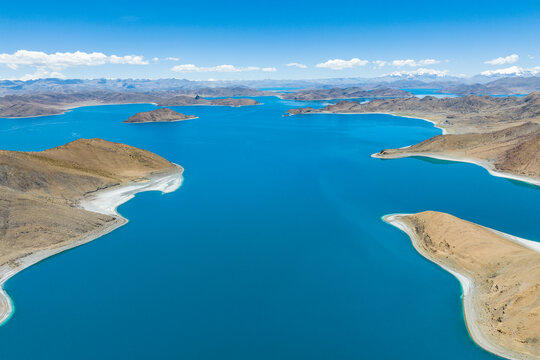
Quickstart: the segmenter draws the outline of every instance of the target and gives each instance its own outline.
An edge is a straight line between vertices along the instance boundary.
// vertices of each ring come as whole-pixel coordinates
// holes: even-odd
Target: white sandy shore
[[[460,283],[462,288],[462,298],[464,315],[466,326],[471,337],[476,344],[488,351],[506,359],[519,360],[532,360],[537,358],[514,352],[509,349],[504,348],[493,342],[484,334],[479,326],[479,318],[474,306],[474,300],[475,284],[473,279],[467,274],[461,273],[434,259],[427,255],[418,244],[418,240],[414,231],[403,221],[399,219],[403,216],[411,215],[409,214],[391,214],[383,216],[382,220],[398,228],[404,232],[409,236],[414,247],[420,254],[456,277]],[[520,238],[485,227],[487,229],[508,240],[533,250],[540,252],[540,243],[533,241]]]
[[[540,186],[540,180],[510,173],[497,171],[490,162],[482,160],[456,156],[455,157],[444,155],[429,153],[417,153],[395,154],[384,156],[379,156],[378,153],[374,153],[370,157],[385,159],[393,159],[409,157],[425,157],[449,161],[471,163],[482,167],[488,171],[492,176],[501,177],[513,180],[519,181],[538,186]],[[417,119],[426,121],[432,123],[435,128],[441,129],[443,135],[448,134],[447,130],[441,127],[437,126],[437,122],[424,118],[381,112],[359,113],[345,113],[323,112],[319,112],[317,113],[309,113],[304,115],[317,114],[328,114],[351,115],[376,114],[382,114],[400,117]],[[403,149],[410,147],[410,145],[400,148]],[[290,114],[291,116],[295,114]]]
[[[443,135],[448,134],[447,128],[440,127],[436,121],[424,118],[414,116],[402,115],[393,113],[383,112],[368,112],[358,113],[336,112],[330,112],[326,111],[324,112],[319,112],[300,114],[288,114],[288,116],[299,115],[308,115],[325,114],[348,115],[360,115],[379,114],[388,115],[398,117],[408,118],[421,120],[426,121],[432,124],[436,128],[440,129]]]
[[[353,115],[374,114],[381,114],[393,116],[398,117],[408,118],[421,120],[426,121],[432,124],[436,128],[440,129],[441,130],[443,135],[448,134],[448,132],[446,128],[440,127],[436,121],[425,118],[423,118],[415,116],[402,115],[394,113],[378,112],[353,113],[334,113],[328,112],[331,114]]]
[[[79,206],[86,210],[117,217],[109,225],[86,234],[70,243],[63,246],[42,250],[28,255],[17,260],[17,265],[13,266],[7,265],[0,266],[0,326],[9,320],[13,313],[14,309],[13,303],[3,287],[5,282],[14,275],[28,267],[49,257],[64,251],[81,245],[96,239],[106,234],[127,223],[129,221],[117,213],[117,207],[131,199],[138,193],[148,191],[160,191],[165,194],[176,190],[182,185],[182,168],[178,166],[176,169],[163,173],[157,173],[149,176],[147,181],[137,182],[98,191],[88,195],[79,202]]]
[[[464,157],[443,155],[432,153],[411,153],[393,154],[381,156],[377,153],[372,154],[371,157],[383,159],[393,159],[409,157],[423,157],[456,162],[461,162],[474,164],[482,167],[488,171],[492,176],[501,177],[513,180],[519,181],[538,186],[540,186],[540,180],[505,172],[501,172],[494,169],[493,164],[488,161]]]

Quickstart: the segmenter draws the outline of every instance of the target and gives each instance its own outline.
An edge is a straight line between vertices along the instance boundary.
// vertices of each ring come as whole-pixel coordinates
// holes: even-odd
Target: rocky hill
[[[178,95],[171,98],[160,100],[158,103],[159,106],[192,106],[196,105],[217,106],[228,106],[235,107],[256,105],[260,104],[258,102],[252,99],[246,98],[230,98],[210,99],[206,99],[199,96]]]
[[[0,252],[0,271],[6,267],[16,268],[22,264],[18,260],[41,251],[50,251],[80,240],[84,237],[104,230],[110,226],[118,226],[118,218],[84,210],[78,207],[79,201],[91,193],[115,186],[143,180],[150,176],[179,170],[178,166],[153,153],[126,145],[98,139],[81,139],[59,147],[40,152],[28,152],[0,151]]]
[[[185,115],[170,109],[166,108],[160,108],[158,109],[146,112],[140,112],[130,117],[123,122],[126,123],[137,123],[160,122],[173,122],[194,119],[198,117],[191,115]]]
[[[382,151],[372,156],[380,158],[397,158],[411,156],[421,156],[452,159],[460,161],[473,161],[495,172],[516,175],[534,180],[540,183],[540,123],[529,122],[524,124],[493,132],[481,133],[439,135],[414,145],[404,148],[382,150]]]
[[[409,92],[393,88],[383,87],[369,90],[359,87],[349,87],[347,88],[315,89],[302,90],[290,93],[284,93],[279,95],[283,99],[306,101],[319,100],[340,99],[365,98],[388,97],[396,98],[399,97],[409,97],[414,96]]]
[[[416,250],[424,256],[449,271],[460,274],[460,278],[466,278],[468,284],[464,284],[464,295],[463,299],[465,316],[469,330],[473,338],[480,346],[505,358],[514,359],[537,359],[540,354],[540,323],[537,319],[540,315],[538,300],[540,296],[540,254],[538,250],[538,243],[513,237],[458,218],[448,214],[431,211],[427,211],[418,214],[388,215],[384,217],[386,221],[402,229],[409,235]]]
[[[384,113],[425,118],[433,121],[440,127],[444,128],[450,133],[460,133],[490,131],[525,122],[532,120],[536,121],[540,119],[540,92],[536,92],[523,97],[514,97],[471,96],[452,98],[439,98],[428,96],[421,98],[413,97],[401,99],[378,99],[365,103],[350,101],[344,101],[318,109],[308,107],[288,110],[288,114],[337,113]]]

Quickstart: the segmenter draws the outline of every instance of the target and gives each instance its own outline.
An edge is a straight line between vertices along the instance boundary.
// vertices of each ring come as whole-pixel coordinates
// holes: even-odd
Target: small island
[[[155,110],[144,112],[140,112],[130,117],[123,122],[126,123],[139,123],[162,122],[174,122],[188,120],[192,119],[196,119],[197,117],[193,115],[185,115],[170,109],[166,108],[160,108]]]
[[[419,253],[455,276],[462,284],[464,313],[469,332],[474,341],[487,350],[504,358],[517,359],[537,359],[540,352],[540,323],[537,319],[540,315],[540,243],[519,238],[466,221],[445,213],[428,211],[416,214],[398,214],[388,215],[383,218],[386,222],[399,228],[409,236],[415,248]]]

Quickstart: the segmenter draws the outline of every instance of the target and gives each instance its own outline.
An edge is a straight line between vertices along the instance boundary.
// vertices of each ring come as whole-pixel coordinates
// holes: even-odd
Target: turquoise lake
[[[150,150],[185,167],[183,187],[166,196],[158,192],[142,193],[118,209],[131,222],[100,239],[45,260],[20,273],[5,284],[17,308],[11,320],[0,328],[0,359],[55,359],[225,359],[236,360],[301,359],[497,359],[477,346],[468,336],[462,314],[459,281],[415,252],[406,235],[379,219],[389,213],[438,210],[524,238],[540,241],[539,212],[540,188],[492,176],[476,165],[413,158],[393,160],[376,160],[369,155],[384,148],[411,145],[441,132],[426,121],[382,115],[309,115],[282,117],[288,108],[311,105],[264,96],[262,106],[236,108],[195,106],[172,108],[183,113],[197,115],[199,119],[173,123],[143,124],[121,124],[129,115],[156,108],[150,104],[83,107],[59,116],[0,120],[1,149],[39,151],[80,138],[100,137]]]

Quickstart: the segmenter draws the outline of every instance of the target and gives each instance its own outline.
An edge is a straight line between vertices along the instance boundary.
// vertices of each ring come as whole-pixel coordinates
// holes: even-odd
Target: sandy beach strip
[[[379,153],[374,153],[370,157],[382,159],[394,159],[410,157],[422,157],[455,162],[468,163],[477,165],[487,170],[492,176],[505,178],[522,182],[537,186],[540,186],[540,180],[511,173],[497,171],[490,162],[483,160],[464,157],[444,155],[431,153],[409,153],[395,154],[380,156]],[[411,146],[407,146],[400,149],[404,149]]]
[[[474,304],[475,285],[474,281],[468,274],[462,273],[455,269],[453,269],[426,254],[418,244],[419,240],[414,232],[407,223],[401,220],[401,217],[407,216],[412,214],[390,214],[382,217],[385,222],[396,227],[408,235],[416,251],[425,258],[436,264],[446,271],[452,274],[461,283],[462,292],[463,314],[468,332],[472,340],[478,345],[484,349],[494,354],[503,358],[515,360],[532,360],[537,358],[518,353],[500,346],[487,337],[478,325],[479,316],[476,312]],[[533,241],[524,239],[494,230],[490,228],[484,227],[496,234],[530,249],[540,252],[540,243]]]
[[[439,125],[436,121],[425,118],[414,116],[406,115],[402,115],[394,113],[382,112],[361,112],[363,113],[331,112],[326,111],[322,112],[318,112],[299,114],[289,114],[285,116],[304,115],[318,115],[316,114],[330,115],[334,114],[335,115],[371,115],[375,114],[384,115],[388,115],[398,117],[414,119],[422,120],[431,123],[436,128],[441,130],[443,135],[449,134],[445,128],[439,126]]]
[[[109,233],[128,222],[128,220],[117,213],[117,207],[133,198],[137,193],[149,191],[161,191],[163,194],[172,192],[176,190],[181,186],[183,179],[182,175],[183,169],[177,165],[176,168],[166,172],[153,174],[148,177],[147,181],[142,181],[114,187],[97,191],[88,195],[79,202],[79,207],[86,210],[100,213],[116,217],[109,225],[95,230],[82,236],[70,243],[62,246],[46,249],[29,254],[16,260],[16,266],[4,265],[0,267],[0,326],[6,323],[11,317],[14,310],[14,306],[12,300],[4,289],[5,282],[22,270],[43,260],[59,253],[87,243]]]

